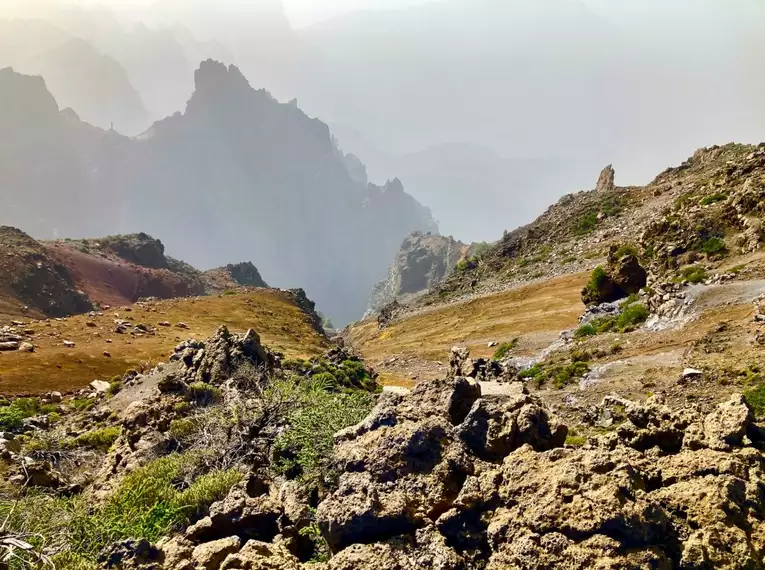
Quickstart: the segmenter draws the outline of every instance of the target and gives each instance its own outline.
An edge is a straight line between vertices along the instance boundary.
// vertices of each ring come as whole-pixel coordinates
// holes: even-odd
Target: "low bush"
[[[618,332],[630,332],[646,321],[649,317],[650,313],[646,306],[641,303],[634,303],[626,306],[618,316],[615,322],[615,327]]]
[[[16,431],[22,428],[24,419],[40,415],[45,415],[58,412],[58,406],[51,404],[41,404],[37,398],[19,398],[10,403],[0,407],[0,431]]]
[[[765,416],[765,384],[762,384],[750,390],[749,390],[744,393],[745,400],[752,410],[756,417],[760,418]]]
[[[689,283],[696,284],[702,283],[708,279],[708,275],[704,267],[696,265],[692,265],[680,269],[679,274],[679,278],[675,279],[675,281],[688,281]]]
[[[121,430],[117,425],[104,428],[84,433],[74,439],[74,444],[79,447],[83,447],[105,451],[107,451],[118,438]]]
[[[510,353],[517,345],[519,340],[518,338],[515,338],[509,342],[502,343],[496,350],[493,356],[493,360],[501,360],[508,357]]]
[[[189,399],[199,406],[206,406],[211,405],[221,400],[222,394],[219,388],[203,382],[197,382],[189,385]]]
[[[699,205],[704,206],[710,205],[727,200],[728,199],[728,195],[724,193],[718,193],[720,192],[709,195],[703,198],[699,201]]]
[[[278,458],[277,470],[289,476],[298,478],[302,484],[313,487],[323,487],[331,481],[332,475],[329,471],[329,460],[333,445],[333,436],[336,432],[359,422],[367,416],[374,404],[374,397],[367,392],[337,393],[328,392],[320,385],[302,382],[291,386],[277,385],[272,389],[281,390],[297,390],[300,401],[299,407],[291,413],[288,420],[290,427],[277,439],[275,447]]]
[[[575,330],[574,335],[574,339],[579,339],[597,335],[598,331],[592,323],[588,323],[581,326]]]
[[[585,288],[585,292],[583,292],[583,298],[589,297],[594,299],[599,298],[601,289],[607,277],[605,270],[602,266],[597,266],[592,272],[589,280]],[[589,295],[586,293],[589,292]]]
[[[57,553],[54,560],[57,568],[83,570],[97,567],[97,557],[104,547],[118,540],[130,539],[144,539],[155,542],[173,530],[178,530],[205,515],[212,503],[225,497],[231,487],[241,480],[242,474],[235,470],[215,471],[196,477],[199,460],[196,456],[175,454],[155,460],[127,475],[103,504],[94,507],[81,497],[63,497],[32,492],[18,499],[0,497],[0,516],[6,531],[23,537],[38,551],[45,550]],[[18,568],[34,567],[33,553],[26,553],[27,558],[18,561]]]
[[[639,257],[639,253],[637,248],[631,244],[622,244],[615,252],[615,257],[618,259],[626,256],[631,255],[635,257]]]
[[[723,239],[716,237],[710,237],[700,243],[699,251],[711,256],[718,256],[727,252],[727,247]]]
[[[107,395],[112,397],[118,394],[122,389],[122,379],[119,377],[115,377],[111,381],[107,390]]]

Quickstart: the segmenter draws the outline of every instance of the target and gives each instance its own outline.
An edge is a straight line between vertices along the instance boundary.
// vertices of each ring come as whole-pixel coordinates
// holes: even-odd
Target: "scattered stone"
[[[167,321],[162,321],[158,323],[158,326],[166,327],[170,327],[171,325],[171,323]]]
[[[201,570],[217,570],[226,557],[239,551],[241,546],[241,539],[237,536],[225,538],[201,544],[193,549],[192,558],[195,563],[197,568]]]
[[[35,347],[32,343],[26,342],[24,342],[19,345],[18,352],[30,353],[34,352],[35,348]]]
[[[109,382],[98,380],[93,380],[89,385],[95,392],[100,394],[107,392],[110,386]]]
[[[189,329],[189,327],[186,323],[182,322],[180,322],[175,325],[177,328],[184,329]]]
[[[72,341],[64,340],[63,343],[64,346],[68,348],[72,348],[76,346],[76,344]]]
[[[19,349],[20,343],[16,341],[9,341],[5,342],[0,342],[0,352],[5,351],[15,351]]]
[[[103,355],[104,357],[111,358],[111,356],[110,352],[106,351],[103,351]]]

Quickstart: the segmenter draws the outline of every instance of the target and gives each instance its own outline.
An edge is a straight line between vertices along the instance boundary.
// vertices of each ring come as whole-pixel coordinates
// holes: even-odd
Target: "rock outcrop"
[[[580,447],[565,445],[567,430],[540,401],[519,386],[504,396],[483,396],[478,385],[467,378],[422,382],[408,395],[385,394],[365,421],[336,434],[332,465],[340,474],[336,488],[319,503],[315,518],[333,556],[318,567],[324,570],[420,569],[463,570],[470,568],[498,569],[675,568],[759,568],[765,542],[765,517],[760,489],[765,483],[761,435],[744,400],[736,395],[705,416],[692,409],[672,410],[653,398],[642,404],[619,400],[626,420],[604,436],[594,437]],[[211,508],[210,516],[188,529],[182,542],[187,556],[207,560],[216,568],[308,568],[296,537],[311,518],[307,502],[289,483],[278,492],[264,485],[247,484],[233,489],[227,498]],[[178,552],[178,540],[162,543],[166,553]]]
[[[647,284],[647,273],[636,256],[633,252],[620,252],[619,246],[614,245],[610,248],[606,266],[600,271],[596,270],[597,274],[582,291],[582,300],[587,306],[598,305],[602,303],[609,303],[639,292]]]
[[[395,301],[404,300],[408,297],[426,291],[439,284],[469,252],[469,246],[453,239],[453,238],[419,232],[414,232],[404,240],[395,259],[389,268],[388,277],[376,285],[370,299],[367,315],[370,316],[378,313],[387,305]]]
[[[240,287],[250,287],[267,288],[268,284],[265,282],[257,268],[250,262],[242,262],[235,264],[229,264],[223,267],[218,268],[206,271],[203,276],[205,281],[207,292],[218,294]]]
[[[607,165],[602,171],[599,176],[595,189],[596,192],[611,191],[615,190],[615,172],[612,165]]]
[[[259,335],[252,329],[241,335],[231,334],[226,326],[221,326],[213,337],[205,341],[190,340],[178,345],[169,360],[179,365],[174,369],[169,367],[159,384],[160,391],[174,392],[187,390],[189,385],[198,382],[214,385],[218,385],[232,377],[238,368],[246,364],[261,369],[263,374],[273,369],[277,361],[276,356],[262,346]]]

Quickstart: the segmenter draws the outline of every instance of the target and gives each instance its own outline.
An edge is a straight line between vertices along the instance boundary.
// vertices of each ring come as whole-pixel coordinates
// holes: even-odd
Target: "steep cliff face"
[[[414,232],[404,240],[399,251],[389,269],[388,277],[376,285],[370,299],[367,315],[371,315],[380,311],[387,304],[427,290],[439,284],[454,268],[460,260],[468,254],[470,247],[452,238],[428,233]]]
[[[362,166],[346,159],[335,144],[325,123],[308,117],[294,104],[280,104],[266,91],[253,89],[238,68],[207,60],[195,73],[195,89],[185,111],[158,122],[141,137],[130,139],[83,124],[72,113],[61,113],[40,79],[25,78],[8,70],[0,78],[0,99],[24,87],[33,102],[40,98],[40,112],[20,106],[22,113],[0,109],[0,121],[10,121],[16,135],[2,139],[11,152],[0,160],[0,187],[11,189],[1,199],[10,202],[0,214],[3,223],[18,226],[38,237],[101,235],[143,229],[162,240],[169,249],[198,267],[215,267],[232,260],[251,259],[276,287],[303,287],[321,310],[339,324],[361,316],[367,304],[367,293],[385,274],[387,263],[395,254],[403,238],[414,230],[429,231],[436,229],[429,212],[405,192],[400,181],[394,180],[381,187],[365,183]],[[97,205],[99,216],[87,213]]]

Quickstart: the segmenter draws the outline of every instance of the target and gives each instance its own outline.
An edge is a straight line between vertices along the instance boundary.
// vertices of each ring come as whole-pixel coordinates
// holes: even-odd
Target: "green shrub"
[[[23,426],[23,421],[26,417],[22,411],[12,406],[7,406],[0,409],[0,431],[15,431],[19,429]]]
[[[765,416],[765,384],[762,384],[754,388],[745,392],[744,396],[747,403],[751,408],[756,417],[760,418]]]
[[[120,428],[116,426],[113,426],[84,433],[77,437],[74,441],[75,445],[79,447],[85,447],[105,451],[109,449],[118,438],[120,434]]]
[[[225,497],[231,487],[240,481],[242,476],[237,470],[215,471],[194,478],[200,460],[197,456],[176,454],[158,459],[128,474],[104,503],[95,507],[79,496],[67,498],[30,492],[18,501],[0,499],[0,520],[4,520],[5,530],[22,535],[38,550],[44,549],[57,553],[58,568],[81,570],[95,568],[98,555],[104,547],[116,541],[127,539],[146,539],[153,543],[173,530],[179,530],[204,515],[212,503]]]
[[[630,332],[647,320],[650,314],[649,310],[642,303],[635,303],[626,306],[616,319],[615,326],[619,332]]]
[[[74,399],[72,402],[72,406],[78,411],[88,411],[94,407],[96,402],[92,399],[88,398],[82,398],[78,399]]]
[[[301,406],[289,416],[290,427],[277,439],[275,447],[278,458],[277,470],[289,476],[298,477],[302,484],[309,486],[323,486],[331,476],[328,470],[329,459],[333,448],[333,436],[336,432],[359,422],[367,416],[375,401],[371,394],[359,391],[339,394],[326,391],[317,386],[305,385],[298,385],[297,389],[300,395]]]
[[[728,195],[724,193],[720,193],[718,192],[703,198],[699,201],[699,205],[704,206],[710,205],[716,203],[727,200],[728,199]]]
[[[501,360],[508,357],[510,353],[517,345],[519,341],[519,338],[515,338],[509,342],[506,342],[500,345],[496,350],[493,356],[493,360]]]
[[[41,404],[37,398],[19,398],[9,404],[0,407],[0,431],[15,431],[20,429],[23,425],[23,420],[34,416],[58,413],[58,406],[51,404]]]
[[[218,402],[222,397],[222,393],[220,389],[204,382],[197,382],[189,385],[189,399],[194,402],[199,406],[207,406]]]
[[[565,441],[565,444],[575,447],[580,447],[586,444],[587,438],[583,436],[572,435],[568,435]]]
[[[580,216],[575,222],[572,230],[575,235],[579,236],[587,234],[593,231],[597,225],[598,219],[597,220],[598,212],[596,211],[590,211]]]
[[[107,390],[107,395],[112,397],[118,394],[122,389],[122,379],[118,377],[118,378],[111,381]]]
[[[225,296],[233,296],[238,294],[239,293],[235,290],[227,290],[222,294]]]
[[[182,440],[187,439],[198,433],[198,424],[194,420],[187,418],[179,418],[171,421],[169,433],[172,438],[176,440]]]
[[[708,275],[705,269],[702,266],[695,265],[691,266],[687,266],[681,269],[679,273],[680,277],[677,281],[682,281],[684,280],[694,284],[702,283],[708,279]]]
[[[575,256],[567,256],[569,257],[565,257],[562,261],[563,264],[568,264],[573,263],[578,261],[578,258]]]
[[[708,255],[719,255],[723,254],[727,251],[727,247],[723,239],[716,237],[710,237],[705,240],[700,244],[699,249],[702,252]]]
[[[639,257],[639,253],[637,248],[631,244],[622,244],[615,252],[615,257],[618,259],[626,256],[631,255],[635,257]]]
[[[579,339],[597,335],[598,331],[592,323],[588,323],[581,326],[575,330],[574,335],[574,339]]]
[[[602,266],[597,266],[592,272],[589,280],[585,288],[586,290],[591,292],[594,295],[599,295],[601,288],[607,277],[605,270]]]
[[[525,370],[523,370],[518,374],[519,378],[524,379],[532,379],[537,377],[543,372],[541,364],[538,363]]]

